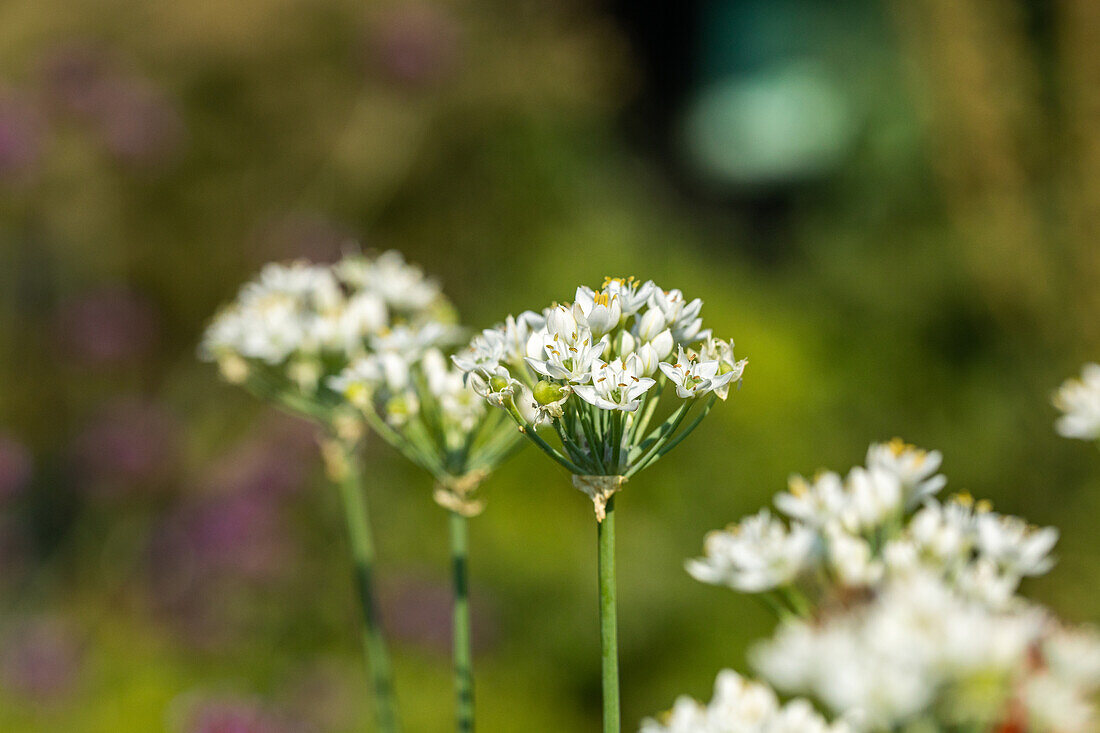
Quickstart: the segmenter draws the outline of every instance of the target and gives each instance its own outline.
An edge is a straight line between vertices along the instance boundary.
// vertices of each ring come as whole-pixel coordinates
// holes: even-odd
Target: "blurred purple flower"
[[[102,86],[98,109],[95,115],[96,126],[107,150],[121,161],[132,165],[145,166],[163,163],[177,151],[183,139],[184,127],[178,111],[163,94],[146,83],[127,79],[118,79]]]
[[[170,474],[179,454],[179,425],[176,419],[158,404],[130,399],[124,399],[107,406],[94,416],[75,440],[72,447],[74,460],[80,475],[95,490],[108,494],[118,493],[139,483],[152,483],[164,479]]]
[[[70,690],[78,673],[82,655],[79,644],[69,628],[56,619],[37,619],[17,626],[7,633],[0,654],[0,677],[7,688],[14,693],[26,696],[35,701],[47,701],[59,698]]]
[[[423,86],[440,81],[453,73],[457,64],[459,53],[460,30],[457,19],[440,7],[428,4],[410,3],[394,7],[375,17],[367,42],[379,69],[394,82],[411,86]]]
[[[294,213],[270,221],[256,233],[251,253],[256,261],[307,259],[314,262],[333,262],[339,259],[347,246],[356,240],[352,230],[326,218],[322,215],[310,213]]]
[[[42,64],[42,85],[52,106],[61,111],[77,116],[87,116],[95,113],[99,104],[99,91],[104,81],[113,75],[113,63],[105,50],[95,45],[74,43],[58,47],[46,56]]]
[[[143,298],[119,288],[87,294],[64,305],[58,314],[56,325],[59,339],[66,354],[85,364],[108,365],[138,358],[148,352],[156,338],[157,328],[156,314],[151,304]]]
[[[33,471],[33,458],[30,451],[25,446],[10,435],[0,433],[0,501],[20,493],[30,481]]]
[[[184,728],[184,733],[302,733],[305,728],[266,708],[256,701],[246,700],[212,700],[198,704],[192,712],[187,716]]]
[[[294,558],[293,534],[284,516],[284,501],[303,484],[307,469],[314,465],[317,451],[312,427],[306,422],[274,414],[261,433],[238,444],[212,465],[198,483],[203,492],[179,503],[164,520],[150,548],[153,596],[158,606],[186,631],[192,643],[214,647],[226,639],[240,605],[231,609],[233,594],[250,590],[241,583],[267,585],[284,577]]]
[[[399,579],[386,581],[381,584],[380,595],[383,622],[387,631],[393,638],[419,645],[440,654],[450,654],[452,639],[452,589],[448,583],[406,576]],[[475,591],[471,597],[472,632],[475,649],[485,649],[495,642],[498,624],[495,608]]]
[[[278,414],[273,414],[260,435],[244,440],[211,465],[204,482],[213,494],[251,494],[279,497],[291,494],[302,487],[308,473],[317,463],[317,446],[314,427],[306,421]]]
[[[24,180],[29,177],[41,157],[44,123],[37,110],[25,101],[10,93],[0,93],[0,182],[14,182]]]
[[[166,95],[142,77],[122,71],[119,64],[104,50],[93,45],[72,45],[58,49],[46,59],[43,65],[43,86],[54,107],[90,124],[110,153],[121,162],[138,166],[147,166],[165,162],[177,151],[184,137],[185,128],[179,111]]]

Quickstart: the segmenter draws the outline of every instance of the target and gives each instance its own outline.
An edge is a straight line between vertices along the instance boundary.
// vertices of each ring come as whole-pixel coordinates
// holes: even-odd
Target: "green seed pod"
[[[489,378],[489,385],[493,392],[499,392],[505,389],[509,384],[507,379],[499,375],[495,375]]]
[[[545,380],[540,380],[535,386],[533,390],[533,394],[536,401],[541,405],[546,405],[557,401],[561,399],[563,391],[561,386]]]

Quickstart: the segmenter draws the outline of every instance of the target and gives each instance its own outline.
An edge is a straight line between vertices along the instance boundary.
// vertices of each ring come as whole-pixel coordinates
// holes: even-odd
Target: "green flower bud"
[[[536,401],[541,405],[546,405],[560,400],[564,391],[561,386],[545,380],[540,380],[535,386],[533,390],[533,394]]]
[[[410,413],[410,407],[404,396],[395,396],[386,402],[386,412],[393,417],[407,417]]]

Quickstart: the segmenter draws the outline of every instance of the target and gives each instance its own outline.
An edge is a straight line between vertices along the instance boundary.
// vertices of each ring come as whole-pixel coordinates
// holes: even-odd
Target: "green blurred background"
[[[753,600],[691,581],[681,563],[700,550],[703,534],[764,505],[792,473],[859,464],[867,443],[896,436],[944,452],[950,489],[992,498],[999,509],[1063,529],[1058,569],[1026,590],[1073,621],[1099,620],[1100,454],[1054,435],[1050,392],[1100,350],[1100,3],[990,0],[699,0],[681,3],[477,0],[401,3],[341,0],[5,0],[0,14],[0,731],[186,731],[306,731],[363,731],[369,718],[339,505],[321,477],[310,427],[259,406],[194,358],[203,323],[264,261],[302,256],[330,260],[349,236],[375,248],[398,248],[438,277],[472,327],[570,296],[577,284],[630,273],[705,299],[704,318],[751,362],[742,388],[676,453],[631,483],[618,504],[623,704],[628,728],[685,692],[706,698],[718,668],[744,665],[744,649],[771,626]],[[477,688],[482,731],[594,731],[600,718],[594,534],[589,503],[545,457],[527,450],[485,485],[489,509],[471,525]],[[445,731],[451,720],[445,515],[431,502],[429,480],[379,443],[368,449],[385,616],[395,640],[399,698],[410,731]]]

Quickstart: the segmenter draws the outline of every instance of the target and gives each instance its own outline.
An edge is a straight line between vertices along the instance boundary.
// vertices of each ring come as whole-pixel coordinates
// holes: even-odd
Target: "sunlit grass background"
[[[691,581],[682,561],[700,550],[703,534],[762,506],[791,473],[858,464],[869,442],[897,436],[943,452],[950,486],[1062,531],[1057,571],[1026,589],[1073,621],[1099,620],[1100,454],[1054,435],[1050,391],[1100,351],[1100,54],[1100,7],[1088,0],[1053,3],[922,0],[906,3],[713,0],[648,11],[627,3],[467,0],[409,3],[296,0],[154,3],[123,0],[10,0],[0,5],[0,723],[2,731],[188,731],[209,706],[243,704],[310,731],[361,731],[369,719],[339,506],[322,479],[309,428],[258,406],[194,358],[203,323],[267,259],[333,257],[350,236],[373,248],[398,248],[438,277],[471,327],[570,297],[577,284],[630,273],[705,299],[704,319],[750,360],[743,386],[677,452],[628,485],[618,504],[623,706],[628,727],[685,692],[705,697],[721,666],[744,668],[744,650],[771,622],[752,600]],[[595,729],[600,713],[594,534],[589,503],[546,458],[527,450],[484,486],[489,509],[471,525],[480,728],[497,733]],[[446,731],[451,714],[445,515],[432,503],[429,480],[379,443],[367,451],[385,613],[395,639],[399,700],[410,731]]]

